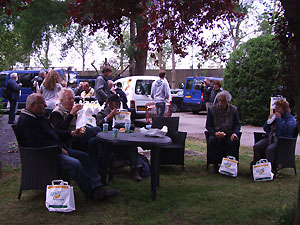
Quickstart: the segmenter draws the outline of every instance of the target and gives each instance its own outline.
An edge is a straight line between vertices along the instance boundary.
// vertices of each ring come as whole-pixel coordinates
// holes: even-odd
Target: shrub
[[[270,97],[275,94],[277,94],[280,86],[279,79],[284,74],[281,74],[282,65],[284,61],[279,48],[274,40],[272,35],[262,35],[247,42],[241,45],[240,48],[233,52],[225,70],[224,71],[224,89],[228,90],[232,95],[233,98],[232,103],[238,107],[241,120],[243,124],[257,125],[262,126],[264,122],[269,114],[270,106]]]

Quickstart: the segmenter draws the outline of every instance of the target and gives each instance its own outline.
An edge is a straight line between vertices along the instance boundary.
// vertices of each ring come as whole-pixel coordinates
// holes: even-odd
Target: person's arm
[[[12,82],[11,85],[11,87],[13,91],[17,91],[21,90],[21,85],[17,84],[17,82]]]
[[[70,114],[66,117],[65,121],[62,115],[58,112],[52,112],[49,119],[50,121],[53,125],[55,129],[64,130],[68,130],[71,122],[74,117],[72,114]]]
[[[237,135],[239,134],[241,127],[240,121],[238,113],[238,111],[236,111],[233,116],[234,127],[233,132],[234,133]]]
[[[211,113],[210,109],[208,109],[207,113],[206,128],[209,133],[210,136],[215,136],[216,131],[213,126],[213,117]]]
[[[155,84],[153,81],[151,89],[151,98],[154,99],[154,95],[156,90],[155,89]]]
[[[289,116],[285,119],[281,118],[281,117],[276,119],[276,123],[277,123],[276,127],[276,131],[278,130],[280,134],[280,136],[292,136],[297,126],[297,124],[296,120],[293,116]]]
[[[171,93],[170,95],[170,90],[169,86],[167,82],[166,81],[164,85],[165,89],[165,95],[166,93],[165,98],[167,100],[169,100]]]
[[[99,97],[100,95],[102,99],[104,102],[107,97],[108,96],[104,90],[105,86],[105,83],[103,82],[107,82],[102,78],[98,78],[100,79],[96,79],[95,90],[98,93]]]

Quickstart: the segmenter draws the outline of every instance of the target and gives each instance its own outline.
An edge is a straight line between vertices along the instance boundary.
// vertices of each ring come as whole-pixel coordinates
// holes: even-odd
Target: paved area
[[[201,139],[205,139],[204,135],[206,119],[206,114],[194,114],[191,112],[182,112],[178,113],[173,113],[172,116],[178,116],[180,117],[179,128],[180,131],[184,131],[188,133],[188,137],[192,137]],[[242,132],[241,145],[245,146],[249,146],[252,147],[254,143],[254,139],[253,132],[263,132],[263,128],[261,127],[247,126],[242,126],[241,130]],[[296,154],[300,156],[300,138],[298,137],[297,141],[296,150]]]

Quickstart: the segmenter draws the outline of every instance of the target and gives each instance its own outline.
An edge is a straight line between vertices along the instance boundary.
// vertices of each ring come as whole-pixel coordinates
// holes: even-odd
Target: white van
[[[122,89],[125,93],[127,97],[128,102],[127,103],[129,109],[133,114],[135,119],[136,118],[145,118],[146,104],[146,103],[150,103],[154,101],[153,100],[150,95],[151,95],[151,91],[152,83],[157,80],[160,79],[159,76],[128,76],[130,77],[121,78],[115,81],[114,83],[121,82],[122,84]]]

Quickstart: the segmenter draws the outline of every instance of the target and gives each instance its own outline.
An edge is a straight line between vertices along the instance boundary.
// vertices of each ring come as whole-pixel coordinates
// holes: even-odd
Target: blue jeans
[[[102,186],[95,167],[93,163],[91,163],[91,160],[88,154],[84,152],[71,149],[67,149],[69,155],[59,154],[60,164],[60,168],[61,168],[67,172],[76,183],[82,192],[84,193],[87,198],[92,198],[93,193],[93,189],[94,189],[99,186]]]
[[[18,103],[18,101],[16,100],[9,100],[10,105],[9,116],[8,122],[10,123],[14,123],[15,121],[15,117],[17,109]]]
[[[155,104],[157,113],[157,117],[163,117],[165,110],[165,102],[160,102]]]

